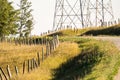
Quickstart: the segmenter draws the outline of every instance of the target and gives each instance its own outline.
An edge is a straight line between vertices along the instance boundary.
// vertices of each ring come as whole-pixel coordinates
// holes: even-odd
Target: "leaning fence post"
[[[38,59],[38,66],[40,66],[40,55],[38,51],[37,55]]]
[[[1,73],[0,75],[0,80],[3,80]]]
[[[7,68],[7,71],[9,78],[12,78],[11,72],[8,64],[6,70]]]
[[[8,79],[6,75],[0,66],[0,69],[6,80],[8,80]]]
[[[16,65],[15,68],[16,75],[18,75],[18,69]]]
[[[37,69],[38,65],[35,59],[34,60],[34,64]]]

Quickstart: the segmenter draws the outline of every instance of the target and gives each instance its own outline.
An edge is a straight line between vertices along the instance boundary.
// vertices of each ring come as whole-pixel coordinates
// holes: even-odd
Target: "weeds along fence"
[[[40,55],[39,51],[37,54],[36,58],[33,58],[23,61],[22,65],[20,64],[22,67],[21,68],[19,67],[18,69],[18,65],[15,65],[13,69],[12,67],[13,70],[11,70],[11,66],[10,65],[6,65],[6,68],[4,68],[0,67],[0,80],[12,80],[12,78],[16,77],[14,76],[19,76],[19,74],[23,74],[24,76],[25,73],[29,73],[38,68],[39,66],[40,68],[40,65],[44,60],[46,58],[59,46],[59,41],[58,36],[54,36],[52,39],[46,42],[46,49],[43,48],[43,46],[41,50],[42,54]],[[44,51],[45,49],[47,51]]]
[[[42,44],[43,45],[48,43],[48,40],[49,42],[52,38],[44,36],[45,37],[27,37],[13,38],[0,38],[0,43],[14,43],[16,45],[37,45]],[[53,38],[57,38],[57,36],[53,36]]]

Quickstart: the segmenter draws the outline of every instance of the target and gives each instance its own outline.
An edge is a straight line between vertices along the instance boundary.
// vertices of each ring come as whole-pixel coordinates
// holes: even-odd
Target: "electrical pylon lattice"
[[[113,20],[114,18],[112,8],[112,4],[111,0],[103,0],[105,1],[101,0],[56,0],[55,10],[54,17],[53,26],[53,30],[54,30],[65,27],[70,26],[68,27],[77,28],[92,27],[103,26],[108,22],[114,21]]]

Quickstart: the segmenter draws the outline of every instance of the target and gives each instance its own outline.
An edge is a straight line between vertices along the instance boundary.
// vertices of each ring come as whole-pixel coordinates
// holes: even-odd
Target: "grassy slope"
[[[21,75],[23,77],[20,77],[16,80],[48,80],[53,78],[52,73],[53,73],[53,69],[57,68],[58,67],[63,63],[67,61],[69,59],[75,56],[79,53],[79,49],[77,44],[75,43],[63,42],[65,43],[61,43],[59,47],[60,48],[56,48],[58,49],[46,59],[45,60],[38,69],[33,72],[29,73],[31,74]]]
[[[61,37],[60,40],[62,41],[66,41],[68,42],[61,43],[58,49],[41,64],[41,67],[40,67],[36,70],[28,74],[27,72],[25,75],[23,75],[19,74],[19,77],[14,77],[18,79],[15,80],[47,80],[51,79],[58,80],[58,76],[62,76],[62,78],[59,78],[61,80],[67,80],[66,76],[72,76],[69,80],[73,79],[74,78],[78,78],[82,76],[83,79],[86,80],[112,80],[113,76],[117,73],[119,65],[120,65],[119,52],[115,47],[115,46],[108,42],[97,41],[95,40],[84,39],[73,37]],[[13,67],[14,65],[18,65],[16,66],[21,67],[24,60],[30,59],[34,57],[36,57],[36,52],[37,52],[41,51],[41,47],[43,46],[27,46],[23,45],[19,46],[16,46],[13,44],[0,43],[0,66],[5,68],[7,64],[8,64]],[[96,59],[89,57],[90,58],[91,58],[93,62],[95,61],[95,63],[93,63],[92,67],[89,66],[91,66],[88,61],[87,63],[87,67],[85,66],[84,62],[81,62],[80,65],[76,65],[73,67],[70,66],[75,64],[72,63],[75,62],[76,62],[76,58],[78,57],[78,63],[79,61],[80,60],[85,61],[87,61],[87,57],[85,57],[85,60],[84,60],[81,58],[79,59],[79,56],[83,56],[80,54],[82,54],[81,50],[84,49],[86,54],[89,53],[94,53],[94,49],[96,46],[98,47],[97,52],[103,53],[104,54],[100,60],[98,56],[93,56],[97,58]],[[90,29],[85,29],[76,31],[72,30],[63,31],[58,35],[63,34],[60,36],[74,36],[79,35],[89,30]],[[85,68],[83,67],[87,68],[90,67],[90,71],[83,70],[82,75],[80,70]],[[61,69],[66,70],[66,71],[65,75],[63,75]],[[79,71],[75,68],[77,68],[82,65],[83,66]],[[21,68],[20,71],[22,71]],[[56,34],[58,34],[57,32]],[[62,63],[62,67],[61,65]],[[90,51],[92,52],[89,52]],[[82,63],[84,64],[81,64]],[[66,66],[67,65],[69,66]],[[13,68],[12,69],[13,71]],[[73,68],[75,69],[72,69]]]
[[[89,35],[87,36],[91,35],[89,36],[94,35],[92,36],[104,35],[115,36],[119,36],[120,34],[120,24],[116,25],[108,27],[93,27],[82,29],[75,30],[69,29],[60,31],[50,35],[49,36],[55,35],[64,36],[82,36],[87,35],[85,36]]]
[[[75,80],[75,78],[83,78],[83,80],[112,80],[113,76],[117,73],[118,68],[120,64],[120,56],[119,52],[114,45],[110,45],[112,44],[108,42],[103,42],[99,41],[86,39],[76,38],[71,38],[68,37],[60,39],[63,41],[67,41],[60,44],[59,48],[57,48],[57,50],[43,62],[39,68],[33,72],[32,72],[29,74],[23,75],[19,75],[23,77],[19,77],[17,80],[51,80],[49,79],[58,80]],[[91,57],[91,54],[94,55],[93,53],[97,54],[101,54],[102,52],[102,57],[99,56],[101,55],[96,56],[96,55]],[[83,56],[82,49],[84,50],[85,56],[84,58],[80,58],[81,55],[81,57]],[[89,58],[90,60],[90,62],[86,62],[88,61]],[[86,56],[89,55],[90,57]],[[95,48],[97,47],[98,49]],[[81,61],[83,62],[78,62]],[[76,43],[73,43],[74,42]]]
[[[83,76],[83,80],[113,80],[114,75],[116,74],[119,68],[120,64],[120,58],[119,60],[120,56],[120,53],[118,49],[113,45],[111,43],[107,42],[92,40],[85,39],[71,38],[69,38],[69,37],[65,39],[63,38],[61,39],[64,39],[63,41],[66,40],[64,41],[68,41],[68,40],[77,42],[79,44],[79,48],[85,49],[90,47],[91,50],[92,48],[98,46],[98,48],[99,48],[97,52],[103,53],[103,56],[101,60],[98,64],[96,63],[95,63],[96,65],[91,68],[91,72]],[[64,79],[62,80],[67,80],[68,79]],[[89,64],[88,67],[90,66]],[[71,73],[73,73],[72,71]],[[63,79],[59,79],[61,80]],[[72,80],[71,78],[70,80]],[[86,51],[87,53],[87,50]],[[85,72],[86,74],[86,71]]]

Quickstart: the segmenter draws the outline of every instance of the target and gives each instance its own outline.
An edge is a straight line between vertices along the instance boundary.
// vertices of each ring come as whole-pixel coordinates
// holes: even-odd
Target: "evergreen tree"
[[[20,6],[20,10],[19,21],[19,30],[18,28],[20,37],[25,36],[27,37],[28,36],[31,34],[31,30],[33,29],[33,18],[31,13],[32,11],[33,10],[29,8],[32,6],[30,1],[29,3],[27,0],[21,0],[20,3],[19,8]]]
[[[9,35],[12,34],[16,34],[17,28],[16,22],[18,18],[17,19],[18,11],[17,10],[13,10],[15,9],[10,5],[13,3],[6,1],[8,0],[0,0],[0,37],[4,37]]]

